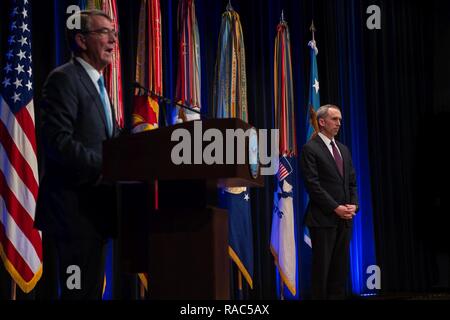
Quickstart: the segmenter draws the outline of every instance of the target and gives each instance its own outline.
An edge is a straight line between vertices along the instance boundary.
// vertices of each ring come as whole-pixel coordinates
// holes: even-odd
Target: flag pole
[[[238,282],[239,298],[241,300],[243,300],[243,289],[242,274],[239,268],[238,271]]]
[[[16,282],[12,279],[11,280],[11,300],[15,301],[17,297],[16,295],[17,291],[17,286]]]
[[[139,295],[140,300],[145,300],[145,288],[142,282],[143,281],[139,281],[139,285],[140,297]]]
[[[289,161],[284,158],[296,155],[296,143],[294,115],[294,93],[292,79],[292,72],[291,51],[289,29],[282,9],[275,40],[274,65],[274,109],[276,128],[280,130],[279,145],[280,152],[278,174],[276,177],[275,197],[281,193],[288,192],[288,185],[293,192],[295,184],[292,180],[292,176],[288,178],[291,173],[287,168]],[[293,193],[289,193],[289,195],[284,195],[274,202],[272,217],[271,242],[271,248],[275,263],[278,269],[277,276],[278,293],[281,300],[285,300],[285,295],[284,290],[286,285],[288,289],[297,287],[296,270],[297,262],[296,253],[293,198]],[[283,208],[283,224],[281,220],[280,208]],[[295,295],[295,289],[293,289],[291,294]]]

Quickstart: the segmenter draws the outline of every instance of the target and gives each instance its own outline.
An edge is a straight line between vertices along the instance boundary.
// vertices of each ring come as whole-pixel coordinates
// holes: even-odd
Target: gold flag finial
[[[312,39],[315,40],[314,37],[316,30],[316,28],[315,28],[313,20],[312,19],[311,27],[310,25],[310,30],[312,33]]]
[[[226,8],[227,11],[233,11],[233,8],[231,4],[231,1],[229,0]]]
[[[313,34],[316,30],[314,24],[314,23],[313,19],[310,27],[310,30]]]

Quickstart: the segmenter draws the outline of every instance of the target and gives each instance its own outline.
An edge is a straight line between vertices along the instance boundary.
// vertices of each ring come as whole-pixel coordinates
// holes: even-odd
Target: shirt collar
[[[76,57],[77,60],[82,66],[88,74],[92,81],[93,81],[96,85],[98,81],[102,74],[91,65],[83,59],[80,57]]]
[[[327,146],[330,146],[331,140],[332,142],[333,140],[334,144],[336,144],[334,140],[333,138],[332,140],[330,139],[322,133],[320,131],[318,134],[320,137],[324,142]]]

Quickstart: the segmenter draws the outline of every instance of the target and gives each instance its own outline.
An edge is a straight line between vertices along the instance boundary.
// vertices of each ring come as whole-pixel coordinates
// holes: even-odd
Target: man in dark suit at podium
[[[301,157],[301,167],[306,187],[309,194],[309,201],[305,221],[310,230],[312,245],[312,299],[341,299],[345,297],[345,290],[348,271],[349,249],[352,227],[352,220],[358,209],[358,204],[356,179],[350,153],[346,146],[334,140],[340,128],[342,118],[339,108],[333,105],[324,105],[317,110],[317,119],[320,132],[303,146]]]
[[[41,131],[44,159],[43,177],[37,204],[36,227],[43,231],[44,241],[44,277],[52,277],[45,263],[46,249],[49,254],[52,245],[56,252],[59,278],[62,299],[101,299],[103,286],[106,238],[113,232],[114,226],[115,204],[114,189],[103,182],[101,177],[102,159],[102,142],[118,134],[113,110],[106,91],[102,71],[111,63],[117,35],[111,18],[102,11],[90,10],[80,12],[71,17],[81,22],[78,29],[66,30],[68,40],[73,56],[69,62],[57,68],[51,72],[44,86],[41,113],[42,122]]]

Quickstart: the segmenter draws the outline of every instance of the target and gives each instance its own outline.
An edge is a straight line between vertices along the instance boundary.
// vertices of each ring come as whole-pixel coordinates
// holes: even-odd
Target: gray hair
[[[83,34],[89,32],[91,29],[91,18],[94,16],[100,16],[104,17],[110,21],[113,21],[110,16],[103,11],[95,9],[91,10],[84,10],[76,12],[67,19],[69,20],[80,20],[80,28],[74,28],[70,29],[66,26],[66,36],[70,50],[74,53],[79,53],[80,49],[76,43],[75,39],[77,34]]]
[[[316,114],[317,118],[317,122],[319,125],[319,119],[324,118],[328,115],[328,110],[332,108],[340,111],[339,107],[338,107],[335,105],[329,104],[327,104],[322,106],[317,110]]]

